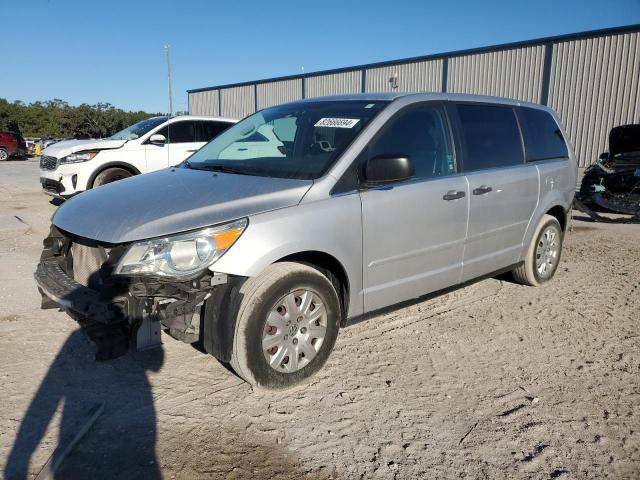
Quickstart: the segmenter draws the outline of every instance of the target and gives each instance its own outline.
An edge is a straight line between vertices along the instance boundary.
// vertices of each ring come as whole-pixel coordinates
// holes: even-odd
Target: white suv
[[[138,174],[145,173],[177,165],[212,139],[236,122],[236,120],[223,118],[184,116],[172,117],[162,116],[141,121],[105,139],[73,140],[56,143],[45,149],[40,160],[40,181],[45,193],[58,197],[68,197],[89,189]]]

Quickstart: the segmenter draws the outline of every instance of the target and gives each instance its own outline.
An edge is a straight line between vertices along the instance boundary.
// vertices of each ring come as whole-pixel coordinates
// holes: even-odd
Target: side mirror
[[[415,174],[415,170],[412,161],[408,156],[400,155],[382,155],[371,158],[364,165],[364,175],[366,184],[372,185],[396,182],[412,178]]]
[[[165,136],[161,134],[153,134],[149,139],[149,143],[157,145],[163,145],[165,144],[167,140]]]

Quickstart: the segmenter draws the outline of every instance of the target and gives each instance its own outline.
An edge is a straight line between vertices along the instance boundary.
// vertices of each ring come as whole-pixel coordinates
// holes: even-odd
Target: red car
[[[25,155],[27,151],[26,143],[22,136],[4,131],[0,131],[0,161],[6,160],[12,156],[20,157]]]

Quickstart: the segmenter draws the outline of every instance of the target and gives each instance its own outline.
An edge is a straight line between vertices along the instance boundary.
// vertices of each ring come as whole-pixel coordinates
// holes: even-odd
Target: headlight
[[[240,236],[248,224],[247,218],[234,222],[193,232],[133,243],[128,249],[116,267],[115,274],[120,275],[144,275],[170,277],[186,277],[203,270],[220,258],[235,242]]]
[[[84,152],[80,152],[69,155],[60,159],[60,164],[75,163],[79,163],[87,161],[93,159],[98,153],[98,151],[86,151]]]

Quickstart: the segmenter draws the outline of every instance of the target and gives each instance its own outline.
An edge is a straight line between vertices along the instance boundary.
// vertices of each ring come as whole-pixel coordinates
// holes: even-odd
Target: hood
[[[611,130],[609,136],[609,154],[611,158],[617,155],[635,151],[640,151],[640,124],[631,124],[616,127]]]
[[[44,149],[42,153],[43,156],[50,156],[58,158],[61,158],[76,152],[87,150],[95,150],[114,149],[122,147],[126,142],[126,140],[96,139],[88,139],[84,140],[72,140],[62,141],[51,145]]]
[[[309,180],[281,179],[175,168],[129,178],[87,191],[65,202],[56,212],[51,221],[56,227],[76,235],[106,243],[117,244],[167,235],[205,227],[271,210],[297,205],[313,183]]]

